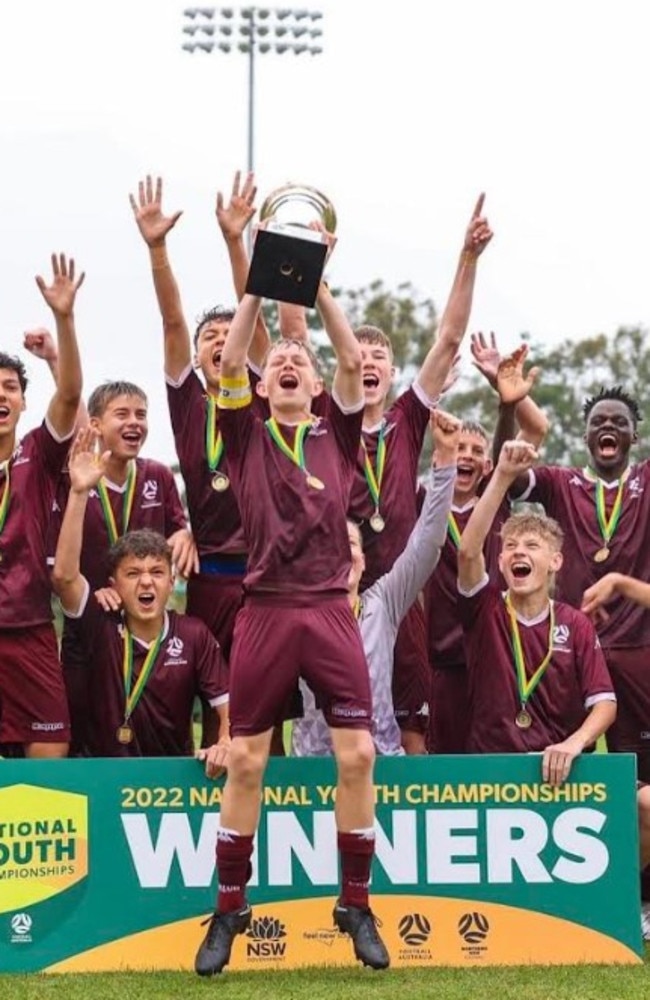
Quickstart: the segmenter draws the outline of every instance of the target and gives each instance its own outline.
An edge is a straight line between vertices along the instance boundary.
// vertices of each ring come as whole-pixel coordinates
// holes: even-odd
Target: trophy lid
[[[334,233],[337,225],[337,216],[333,205],[323,193],[312,187],[290,182],[274,190],[267,196],[260,209],[260,220],[273,219],[285,223],[299,226],[308,227],[310,221],[317,220],[323,224],[327,232]]]

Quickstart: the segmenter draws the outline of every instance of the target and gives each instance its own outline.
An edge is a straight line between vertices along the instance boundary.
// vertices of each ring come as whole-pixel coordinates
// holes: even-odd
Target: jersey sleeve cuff
[[[489,584],[489,575],[485,573],[484,577],[473,587],[468,590],[462,589],[459,583],[458,585],[458,592],[462,597],[470,598],[476,595]]]
[[[178,379],[173,379],[166,371],[164,377],[167,385],[172,388],[177,389],[181,388],[193,370],[192,364],[190,362],[181,373]]]
[[[339,410],[346,415],[358,413],[364,408],[365,402],[363,395],[359,401],[344,407],[336,392],[332,389],[332,398]]]
[[[412,383],[412,389],[419,402],[427,409],[434,409],[439,405],[440,399],[440,395],[433,397],[429,397],[417,379]]]
[[[63,613],[66,618],[76,620],[82,617],[86,609],[90,593],[90,586],[88,580],[84,579],[84,590],[77,609],[73,610],[65,607],[61,601],[61,604]]]

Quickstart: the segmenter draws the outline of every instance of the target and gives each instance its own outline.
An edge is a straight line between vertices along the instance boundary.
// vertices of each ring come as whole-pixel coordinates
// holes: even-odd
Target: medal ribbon
[[[461,541],[461,532],[458,526],[458,524],[454,516],[453,512],[450,511],[448,515],[448,522],[447,524],[448,534],[456,548],[459,549]]]
[[[10,500],[10,465],[8,460],[4,465],[5,479],[4,489],[0,503],[0,534],[2,531],[6,521]]]
[[[214,472],[219,466],[224,450],[221,432],[217,430],[217,399],[213,396],[208,394],[207,402],[206,437],[205,444],[207,461],[210,471]]]
[[[363,435],[361,439],[361,445],[364,455],[364,473],[368,487],[375,509],[379,510],[380,495],[382,482],[385,469],[386,457],[385,426],[382,421],[379,433],[377,446],[377,450],[374,469],[370,459]]]
[[[145,687],[154,667],[156,658],[163,640],[164,627],[148,651],[137,679],[132,688],[133,672],[133,637],[126,627],[124,633],[123,675],[125,699],[125,706],[124,723],[128,722],[143,693]]]
[[[302,421],[296,427],[293,447],[290,447],[283,436],[276,419],[272,417],[264,422],[273,441],[284,454],[302,471],[307,473],[304,454],[304,440],[307,434],[313,425],[313,420]]]
[[[553,647],[553,639],[555,627],[554,601],[549,601],[549,629],[548,648],[544,657],[529,679],[527,675],[524,654],[515,610],[511,603],[509,593],[505,599],[506,607],[510,621],[511,639],[519,696],[523,709],[542,679],[550,663]]]
[[[604,542],[607,545],[615,533],[622,511],[622,500],[624,487],[630,472],[629,467],[621,477],[612,509],[608,518],[606,512],[605,489],[603,483],[590,469],[585,470],[588,474],[588,478],[593,478],[595,482],[596,494],[595,493],[596,510],[600,532]]]
[[[136,462],[131,461],[128,468],[126,485],[123,498],[122,517],[122,529],[121,534],[125,534],[128,530],[135,495],[136,475]],[[111,546],[120,538],[110,501],[108,491],[103,477],[97,484],[97,488]]]

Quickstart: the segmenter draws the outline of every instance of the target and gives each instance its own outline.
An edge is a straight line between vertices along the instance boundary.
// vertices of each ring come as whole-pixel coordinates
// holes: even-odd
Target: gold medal
[[[527,729],[531,727],[533,721],[531,716],[523,707],[517,714],[514,721],[516,726],[521,729]]]
[[[306,481],[309,486],[314,489],[321,490],[325,489],[325,485],[318,477],[308,474],[306,477]]]
[[[595,554],[593,558],[596,563],[601,563],[607,560],[610,554],[610,549],[606,546],[602,546]]]
[[[374,532],[379,533],[383,531],[385,527],[385,521],[381,514],[376,510],[369,520],[369,524]]]
[[[123,745],[127,745],[131,743],[134,737],[133,730],[127,721],[117,728],[116,736],[119,743]]]
[[[211,482],[212,489],[218,492],[223,492],[229,488],[230,484],[229,476],[222,472],[216,472],[213,476]]]

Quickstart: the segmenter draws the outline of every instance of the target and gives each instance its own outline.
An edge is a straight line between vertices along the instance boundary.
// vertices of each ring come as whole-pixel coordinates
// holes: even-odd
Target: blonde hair
[[[500,534],[502,542],[508,537],[519,537],[524,534],[529,533],[537,534],[549,543],[551,547],[558,551],[562,550],[564,538],[564,533],[558,522],[544,514],[532,512],[528,510],[512,514],[501,527]]]

